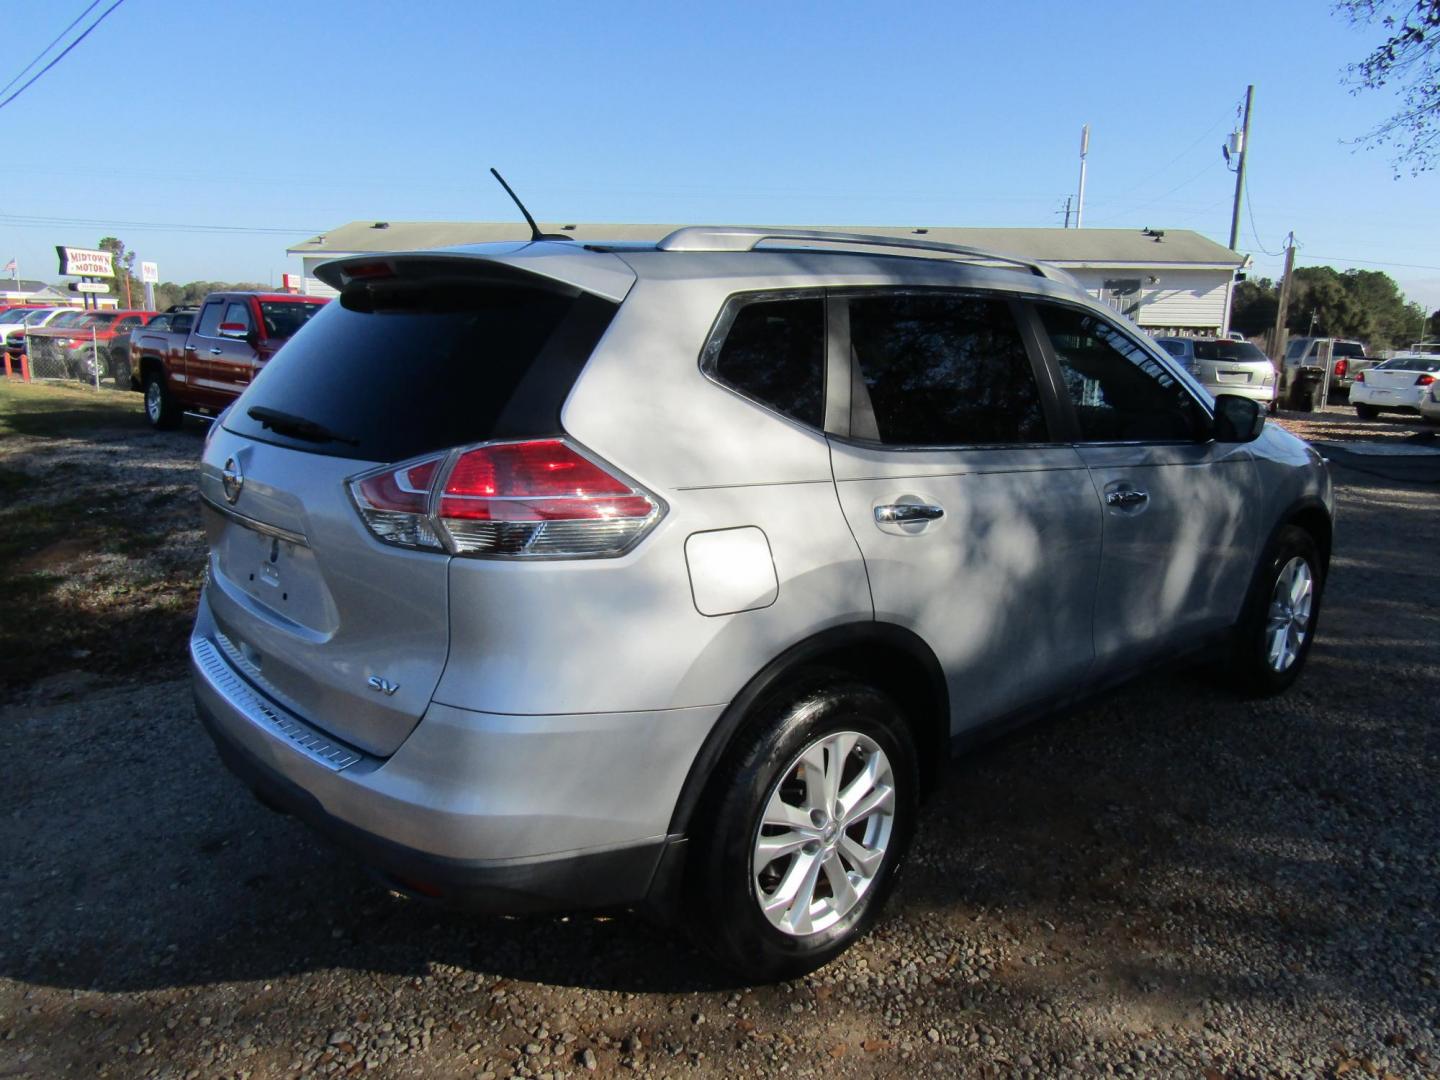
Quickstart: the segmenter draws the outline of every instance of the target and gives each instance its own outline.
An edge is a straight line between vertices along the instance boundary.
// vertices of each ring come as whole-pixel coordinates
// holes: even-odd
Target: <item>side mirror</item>
[[[245,340],[249,332],[247,324],[242,322],[225,322],[218,325],[218,333],[220,337]]]
[[[1220,394],[1215,397],[1215,410],[1212,437],[1216,442],[1229,443],[1243,443],[1252,441],[1259,437],[1265,424],[1265,411],[1260,402],[1236,395]]]

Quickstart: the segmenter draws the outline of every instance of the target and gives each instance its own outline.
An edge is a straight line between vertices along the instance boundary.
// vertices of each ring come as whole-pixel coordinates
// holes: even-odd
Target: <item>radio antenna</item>
[[[490,171],[495,178],[517,206],[531,229],[532,241],[552,240],[573,241],[573,237],[561,234],[550,234],[542,233],[533,217],[517,195],[496,168],[491,167]]]

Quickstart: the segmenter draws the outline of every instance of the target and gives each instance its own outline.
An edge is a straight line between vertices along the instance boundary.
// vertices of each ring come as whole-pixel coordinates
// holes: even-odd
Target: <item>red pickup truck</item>
[[[186,412],[214,417],[239,396],[272,355],[326,303],[324,299],[299,295],[228,291],[209,294],[198,313],[159,321],[156,331],[146,327],[132,334],[130,347],[132,379],[144,393],[146,418],[153,427],[164,429],[176,427]]]

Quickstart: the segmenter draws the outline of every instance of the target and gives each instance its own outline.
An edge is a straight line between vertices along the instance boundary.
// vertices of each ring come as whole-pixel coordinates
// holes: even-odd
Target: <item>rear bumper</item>
[[[500,913],[546,910],[620,909],[642,904],[650,894],[663,855],[679,841],[665,834],[684,775],[720,708],[561,717],[494,716],[434,704],[404,744],[387,759],[373,758],[327,737],[255,690],[211,647],[203,633],[204,605],[190,647],[197,711],[223,762],[265,802],[294,816],[367,862],[396,888],[466,907]]]
[[[1382,410],[1414,413],[1420,411],[1420,404],[1427,392],[1427,388],[1403,388],[1392,390],[1377,390],[1364,383],[1359,383],[1352,386],[1350,392],[1350,403],[1367,405]]]

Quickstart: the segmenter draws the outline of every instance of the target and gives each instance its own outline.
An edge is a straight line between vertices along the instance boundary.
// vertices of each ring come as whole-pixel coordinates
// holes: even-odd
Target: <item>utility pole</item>
[[[1077,206],[1076,211],[1076,228],[1083,227],[1083,210],[1085,195],[1088,147],[1090,132],[1088,123],[1082,126],[1080,153],[1080,167]]]
[[[1254,84],[1247,86],[1242,127],[1238,143],[1239,161],[1236,173],[1236,180],[1229,246],[1231,250],[1238,250],[1241,209],[1249,152],[1250,127],[1254,93]]]
[[[1068,229],[1070,226],[1070,221],[1072,200],[1072,196],[1067,195],[1065,205],[1063,211],[1056,211],[1064,214],[1064,228]]]
[[[1286,318],[1291,286],[1296,246],[1293,231],[1286,237],[1284,269],[1280,287],[1276,317],[1272,337],[1272,349],[1275,361],[1280,364],[1283,372],[1284,353],[1286,344]]]

